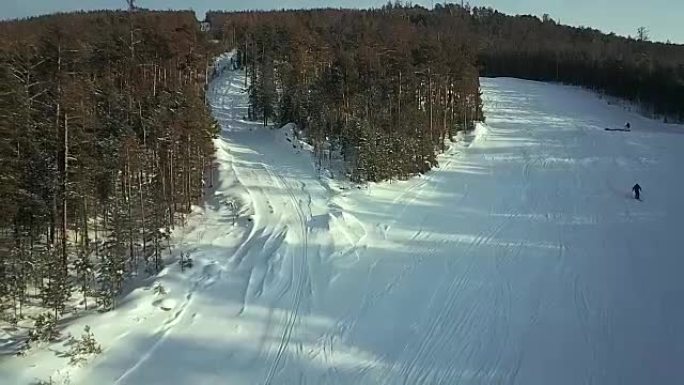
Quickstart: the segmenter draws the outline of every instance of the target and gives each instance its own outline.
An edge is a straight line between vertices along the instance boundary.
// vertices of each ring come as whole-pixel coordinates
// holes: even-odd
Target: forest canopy
[[[328,10],[272,12],[210,13],[207,20],[221,28],[214,29],[216,37],[238,48],[240,65],[246,68],[250,82],[250,118],[283,123],[294,122],[302,129],[320,159],[337,154],[343,158],[349,175],[353,181],[377,181],[395,178],[405,179],[412,175],[425,172],[437,165],[436,153],[445,149],[445,142],[458,132],[472,128],[474,122],[482,119],[475,38],[462,23],[453,23],[455,16],[444,13],[418,13],[411,11],[381,10]]]
[[[145,271],[154,273],[162,267],[161,258],[170,230],[194,203],[201,202],[214,152],[212,140],[219,130],[204,102],[204,87],[213,53],[192,12],[95,12],[56,15],[0,24],[0,203],[3,214],[0,218],[0,311],[8,310],[14,320],[22,318],[22,305],[31,304],[52,310],[56,314],[63,312],[74,290],[80,291],[86,309],[93,298],[102,309],[112,308],[125,279]]]
[[[546,14],[541,18],[529,15],[510,16],[487,7],[474,7],[445,3],[436,3],[433,10],[395,2],[376,10],[319,10],[272,12],[208,13],[207,18],[216,37],[230,42],[242,39],[240,25],[260,23],[264,20],[282,20],[298,17],[302,20],[311,19],[311,23],[296,27],[301,29],[319,22],[315,19],[338,20],[343,18],[352,25],[363,25],[371,20],[402,20],[417,30],[429,34],[428,39],[443,41],[445,45],[467,44],[465,50],[470,56],[463,59],[470,64],[476,65],[480,76],[491,77],[513,77],[544,81],[552,81],[581,86],[633,102],[641,107],[644,114],[677,122],[684,122],[684,45],[649,41],[645,29],[634,25],[635,37],[625,37],[604,33],[595,29],[562,25]],[[350,36],[348,30],[353,27],[342,26],[336,30],[329,31],[333,40],[340,43]],[[381,42],[387,41],[387,35],[380,40],[380,35],[390,32],[383,28],[364,35],[364,39],[377,39]],[[371,30],[379,25],[365,24]],[[385,52],[375,52],[381,59]]]

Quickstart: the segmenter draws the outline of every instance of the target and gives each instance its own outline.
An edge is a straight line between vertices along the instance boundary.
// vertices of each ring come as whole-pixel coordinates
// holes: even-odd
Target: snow
[[[540,384],[613,384],[678,383],[684,381],[684,333],[679,332],[684,320],[680,225],[684,212],[679,166],[684,160],[682,127],[665,125],[606,104],[592,93],[575,88],[511,79],[482,79],[487,121],[439,157],[440,168],[407,182],[375,183],[363,188],[320,177],[308,150],[285,140],[288,132],[245,121],[247,97],[242,73],[226,71],[211,84],[208,97],[224,132],[217,140],[217,184],[205,206],[193,213],[185,229],[173,234],[180,251],[189,252],[195,266],[182,272],[177,265],[167,267],[152,285],[132,291],[115,311],[74,320],[65,331],[77,336],[87,323],[105,351],[81,367],[71,367],[53,352],[65,350],[63,343],[32,351],[25,357],[0,360],[0,384],[25,384],[37,378],[69,379],[72,384],[152,385],[157,384]],[[644,187],[642,203],[631,199],[630,188],[637,181]],[[632,132],[606,132],[605,127],[622,127],[625,121],[632,122]]]

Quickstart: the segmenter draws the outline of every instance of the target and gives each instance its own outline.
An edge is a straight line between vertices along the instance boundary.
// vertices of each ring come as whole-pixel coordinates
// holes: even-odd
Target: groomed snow
[[[512,79],[482,79],[487,123],[440,158],[441,168],[407,182],[382,183],[359,189],[320,179],[307,152],[286,139],[287,130],[276,130],[245,121],[247,96],[243,91],[243,73],[227,71],[212,83],[209,94],[214,113],[224,129],[217,141],[217,188],[176,238],[182,250],[189,251],[196,265],[182,274],[177,265],[169,266],[157,280],[168,292],[156,295],[150,286],[133,291],[114,312],[80,318],[66,330],[76,335],[89,323],[105,351],[82,367],[64,369],[67,361],[48,350],[37,350],[22,358],[8,358],[0,363],[0,384],[23,384],[38,378],[70,379],[71,384],[170,385],[340,384],[345,385],[522,384],[526,385],[629,384],[672,384],[684,382],[684,306],[684,260],[682,255],[684,128],[660,124],[606,104],[592,93],[574,88]],[[644,189],[642,203],[630,198],[630,187],[638,181]],[[622,127],[629,120],[633,132],[607,132],[603,128]],[[235,226],[230,201],[239,213]],[[57,343],[51,349],[66,350]]]

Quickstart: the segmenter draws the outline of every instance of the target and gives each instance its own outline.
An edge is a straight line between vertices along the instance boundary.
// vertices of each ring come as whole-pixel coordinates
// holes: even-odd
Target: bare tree
[[[642,26],[637,29],[637,39],[640,41],[649,41],[649,35],[648,37],[649,31],[646,27]]]

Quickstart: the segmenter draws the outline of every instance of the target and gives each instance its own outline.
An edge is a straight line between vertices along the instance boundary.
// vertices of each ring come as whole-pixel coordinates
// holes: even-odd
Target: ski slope
[[[684,322],[681,238],[684,149],[684,128],[655,122],[606,104],[590,92],[574,88],[513,79],[481,79],[487,122],[440,157],[440,168],[411,181],[373,184],[363,190],[319,177],[308,152],[288,136],[291,130],[266,128],[245,120],[247,103],[243,73],[227,71],[210,85],[209,98],[222,130],[217,146],[217,182],[205,206],[192,215],[187,228],[175,235],[180,248],[191,253],[196,266],[184,273],[175,265],[167,267],[157,280],[168,293],[154,294],[149,286],[133,291],[116,311],[79,320],[67,329],[77,335],[89,323],[105,351],[85,366],[64,369],[66,361],[54,355],[63,345],[0,363],[0,384],[17,384],[52,375],[78,384],[152,385],[157,384],[236,385],[301,384],[319,385],[554,384],[672,384],[684,382],[684,334],[680,330]],[[638,181],[644,189],[642,202],[631,199],[630,188]],[[630,120],[632,132],[606,132],[605,128],[620,127]],[[233,204],[239,214],[233,225]]]

